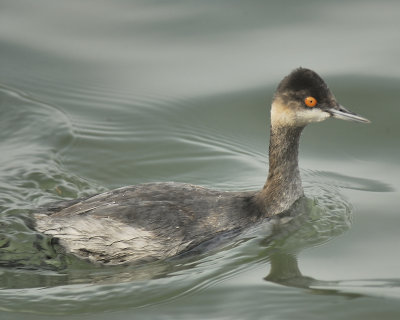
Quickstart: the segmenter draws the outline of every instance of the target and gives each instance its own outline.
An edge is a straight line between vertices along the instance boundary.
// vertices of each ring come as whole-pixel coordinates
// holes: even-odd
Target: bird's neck
[[[277,126],[271,125],[269,152],[269,174],[265,185],[258,195],[259,201],[262,207],[263,212],[268,216],[275,215],[289,209],[296,200],[303,196],[303,191],[298,164],[298,152],[301,133],[304,127]]]

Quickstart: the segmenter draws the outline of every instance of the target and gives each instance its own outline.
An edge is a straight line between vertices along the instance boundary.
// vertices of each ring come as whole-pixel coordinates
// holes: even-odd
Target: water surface
[[[0,262],[17,261],[20,267],[1,267],[0,272],[0,319],[166,319],[321,319],[398,319],[400,315],[400,259],[398,247],[400,218],[398,210],[400,181],[399,120],[400,55],[400,5],[395,1],[301,1],[136,1],[15,1],[2,1],[0,13]],[[102,268],[55,252],[47,240],[30,229],[30,210],[52,201],[77,198],[121,186],[154,181],[187,182],[224,190],[253,190],[262,187],[267,173],[268,109],[275,87],[282,77],[298,66],[313,68],[325,78],[339,101],[350,109],[372,120],[372,124],[364,125],[333,120],[310,126],[303,134],[300,158],[301,172],[308,198],[307,209],[295,219],[269,224],[249,231],[222,247],[197,256],[136,266]]]

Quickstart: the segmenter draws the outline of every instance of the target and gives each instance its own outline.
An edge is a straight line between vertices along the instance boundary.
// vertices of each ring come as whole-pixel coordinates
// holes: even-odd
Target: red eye
[[[307,96],[304,100],[304,101],[306,105],[307,106],[312,108],[312,107],[316,106],[317,102],[317,101],[314,97],[310,96],[308,98]]]

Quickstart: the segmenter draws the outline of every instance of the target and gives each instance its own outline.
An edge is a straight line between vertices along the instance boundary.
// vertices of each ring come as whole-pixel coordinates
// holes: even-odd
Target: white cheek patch
[[[311,109],[306,109],[302,111],[296,112],[296,122],[300,123],[307,124],[314,122],[320,122],[330,117],[330,114],[318,108],[312,108],[314,109],[309,108]]]
[[[271,125],[274,126],[294,126],[295,124],[295,116],[293,111],[285,105],[279,101],[275,101],[272,103],[271,110]]]
[[[280,101],[274,101],[271,108],[271,122],[272,126],[304,126],[310,123],[315,122],[319,122],[324,120],[330,117],[330,114],[318,108],[311,108],[307,109],[297,108],[287,106]]]

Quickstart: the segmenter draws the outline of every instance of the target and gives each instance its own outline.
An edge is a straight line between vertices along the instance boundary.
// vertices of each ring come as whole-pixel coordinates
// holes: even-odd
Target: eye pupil
[[[314,97],[308,96],[310,97],[306,97],[304,101],[306,106],[311,107],[312,107],[316,106],[317,102],[317,101]]]

